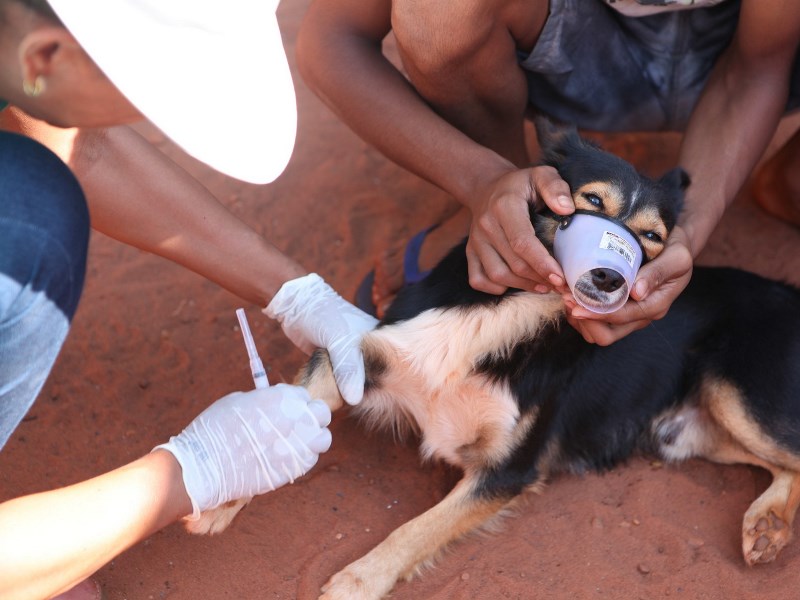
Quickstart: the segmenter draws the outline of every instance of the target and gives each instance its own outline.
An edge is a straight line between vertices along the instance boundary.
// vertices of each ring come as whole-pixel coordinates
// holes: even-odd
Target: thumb
[[[650,295],[651,291],[659,287],[662,277],[661,268],[654,262],[641,268],[631,291],[631,297],[637,301],[644,301]]]

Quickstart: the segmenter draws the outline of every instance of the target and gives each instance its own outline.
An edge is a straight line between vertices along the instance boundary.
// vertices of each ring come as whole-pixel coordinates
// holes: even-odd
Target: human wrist
[[[169,441],[154,448],[151,454],[165,453],[171,457],[169,464],[172,477],[170,481],[175,484],[171,497],[177,498],[182,507],[188,509],[181,517],[191,521],[199,519],[201,512],[207,509],[206,503],[199,498],[211,496],[212,492],[208,483],[208,473],[204,473],[201,466],[196,459],[193,449],[187,445],[186,441],[182,435],[172,437]],[[167,457],[161,459],[167,462]]]
[[[670,238],[673,243],[677,241],[686,246],[690,253],[693,260],[696,259],[705,246],[717,222],[710,219],[697,218],[681,219],[676,225],[670,234]]]
[[[498,154],[486,148],[481,148],[483,154],[475,161],[470,163],[472,168],[465,169],[464,174],[455,179],[454,188],[451,192],[455,199],[474,213],[477,205],[482,201],[485,194],[484,191],[492,188],[500,178],[509,173],[519,169],[514,164]],[[481,168],[474,168],[479,164]]]
[[[166,483],[165,490],[168,499],[166,504],[170,513],[170,517],[172,521],[191,516],[194,510],[193,502],[187,490],[183,475],[182,466],[173,453],[166,449],[158,447],[150,453],[149,460],[156,462],[159,470],[164,473],[164,479]]]

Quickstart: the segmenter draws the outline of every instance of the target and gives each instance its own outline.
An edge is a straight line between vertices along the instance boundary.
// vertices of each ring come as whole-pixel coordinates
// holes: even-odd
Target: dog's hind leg
[[[742,548],[745,560],[750,565],[772,561],[786,544],[791,540],[794,520],[800,501],[800,474],[790,471],[778,471],[773,473],[774,477],[772,484],[766,490],[750,507],[745,513],[742,532],[743,538]]]
[[[748,565],[773,561],[784,546],[789,543],[793,535],[793,524],[800,502],[800,473],[782,468],[762,459],[734,441],[719,443],[714,450],[703,455],[706,459],[726,464],[749,464],[762,467],[770,471],[773,477],[771,485],[753,502],[744,515],[742,526],[742,550],[744,558]]]
[[[449,543],[489,522],[509,502],[508,498],[483,499],[475,494],[475,478],[465,477],[455,487],[444,500],[421,515],[398,528],[364,557],[352,563],[335,575],[323,586],[321,600],[377,600],[389,593],[399,579],[409,579],[424,567],[432,563]]]
[[[742,527],[742,549],[744,558],[748,565],[773,561],[780,551],[792,538],[792,527],[800,501],[800,474],[794,471],[781,468],[753,454],[722,430],[712,432],[708,439],[710,445],[695,455],[723,464],[748,464],[761,467],[771,472],[773,479],[771,484],[751,505],[744,515]]]
[[[740,462],[758,465],[767,469],[773,474],[773,482],[761,496],[755,500],[745,514],[743,522],[743,554],[748,565],[773,561],[780,551],[792,539],[794,519],[800,503],[800,457],[775,439],[752,418],[748,401],[735,386],[721,381],[710,381],[704,387],[708,411],[716,424],[730,436],[730,442],[720,444],[711,458],[722,462]]]
[[[698,456],[724,464],[749,464],[761,467],[771,472],[774,480],[764,493],[756,499],[745,513],[742,526],[742,547],[744,558],[748,565],[773,561],[792,536],[794,519],[800,503],[800,457],[773,439],[751,416],[748,401],[734,385],[721,380],[708,380],[700,387],[699,406],[682,408],[658,422],[656,430],[661,442],[661,453],[670,458],[684,458],[690,456]]]

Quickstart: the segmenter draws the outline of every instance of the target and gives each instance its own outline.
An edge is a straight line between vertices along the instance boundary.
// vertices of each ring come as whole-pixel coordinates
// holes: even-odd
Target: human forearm
[[[14,108],[0,112],[0,127],[26,135],[42,143],[70,164],[87,196],[94,228],[118,240],[174,261],[217,283],[244,299],[263,307],[273,297],[282,283],[307,273],[301,266],[288,258],[219,203],[212,194],[180,167],[126,126],[97,130],[60,129],[43,123]]]
[[[60,489],[11,500],[0,505],[0,597],[7,599],[21,599],[47,597],[70,588],[132,545],[192,511],[191,502],[183,484],[180,465],[168,451],[157,451],[121,468],[87,481]]]
[[[421,97],[403,75],[382,53],[381,40],[389,31],[389,17],[374,7],[381,2],[358,3],[357,15],[350,14],[338,3],[316,1],[305,17],[298,39],[298,65],[306,83],[353,131],[396,163],[447,192],[464,204],[468,204],[476,190],[515,168],[512,163],[490,149],[477,143],[439,116]]]
[[[727,207],[733,200],[764,152],[785,109],[788,92],[790,59],[763,61],[753,66],[740,57],[735,43],[718,63],[688,125],[681,148],[680,163],[689,172],[692,182],[687,191],[685,206],[678,223],[686,232],[694,258],[701,252]]]
[[[271,491],[303,475],[316,464],[319,454],[330,448],[330,409],[320,400],[313,401],[305,388],[280,384],[267,388],[229,394],[210,405],[179,434],[144,457],[101,476],[65,488],[19,498],[0,504],[0,596],[4,599],[48,598],[75,585],[126,549],[180,518],[218,508],[231,500],[246,499]]]
[[[87,195],[94,228],[118,240],[172,260],[219,284],[242,298],[262,306],[275,294],[282,283],[305,273],[302,267],[288,258],[224,207],[202,185],[128,127],[123,126],[105,130],[80,131],[69,160]]]

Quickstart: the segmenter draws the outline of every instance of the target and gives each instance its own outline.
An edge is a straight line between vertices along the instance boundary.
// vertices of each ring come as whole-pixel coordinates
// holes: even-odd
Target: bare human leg
[[[800,227],[800,130],[798,130],[777,153],[765,162],[754,175],[752,191],[756,201],[765,212],[794,226]]]

